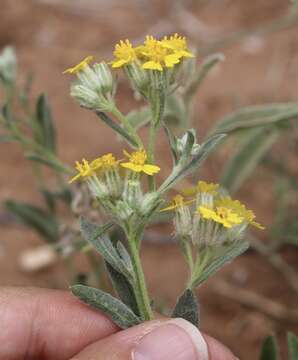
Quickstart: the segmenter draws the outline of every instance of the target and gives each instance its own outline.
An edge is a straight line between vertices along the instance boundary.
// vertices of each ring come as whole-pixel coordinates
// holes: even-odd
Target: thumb
[[[165,319],[150,321],[112,335],[104,339],[94,343],[72,358],[72,360],[164,360],[234,360],[236,359],[231,352],[218,342],[210,337],[204,337],[198,329],[187,321],[179,318],[170,320]]]

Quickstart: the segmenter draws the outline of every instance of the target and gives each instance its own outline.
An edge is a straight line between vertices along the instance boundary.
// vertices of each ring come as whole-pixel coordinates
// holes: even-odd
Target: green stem
[[[148,159],[148,163],[150,164],[154,164],[154,153],[156,137],[157,129],[153,121],[152,120],[150,127],[149,136],[147,153]],[[153,176],[148,176],[148,180],[149,190],[151,191],[155,191],[156,187],[155,177]]]
[[[188,282],[187,287],[187,288],[192,289],[196,286],[196,282],[199,277],[204,269],[210,258],[210,253],[208,250],[208,248],[206,248],[204,252],[202,254],[198,254],[196,258],[195,262],[191,270],[191,275]]]
[[[132,237],[128,239],[129,241],[129,246],[131,254],[131,258],[134,271],[135,279],[134,284],[134,288],[136,299],[140,313],[144,321],[145,320],[149,320],[153,319],[153,314],[150,303],[150,300],[146,286],[144,274],[142,267],[136,239]]]
[[[124,114],[115,106],[113,106],[110,110],[111,114],[115,116],[124,126],[124,127],[128,132],[137,142],[140,148],[142,147],[142,142],[137,134],[135,129],[129,122]]]

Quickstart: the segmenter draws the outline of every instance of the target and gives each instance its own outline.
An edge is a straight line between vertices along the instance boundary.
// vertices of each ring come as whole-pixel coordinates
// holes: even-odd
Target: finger
[[[142,324],[124,331],[119,332],[108,337],[89,346],[80,353],[73,357],[72,360],[161,360],[234,360],[236,359],[229,350],[225,349],[221,344],[208,337],[205,339],[198,329],[183,319],[173,319],[171,320],[161,319]]]
[[[0,321],[1,325],[0,338],[0,359],[19,359],[24,358],[53,359],[57,360],[69,358],[93,342],[109,335],[118,330],[116,326],[106,317],[101,313],[93,310],[82,303],[69,293],[64,291],[30,288],[0,288]]]

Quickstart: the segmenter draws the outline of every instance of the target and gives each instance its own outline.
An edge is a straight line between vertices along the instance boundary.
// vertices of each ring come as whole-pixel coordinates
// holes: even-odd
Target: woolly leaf
[[[229,192],[236,192],[243,183],[255,169],[262,159],[272,146],[274,142],[278,139],[280,132],[275,128],[269,128],[271,129],[266,128],[257,128],[252,130],[245,136],[243,141],[237,148],[237,152],[229,161],[225,168],[222,176],[221,183]]]
[[[38,207],[26,203],[16,202],[12,200],[7,200],[5,203],[5,207],[9,213],[13,214],[19,221],[28,226],[32,228],[51,242],[58,241],[59,235],[59,228],[58,223],[56,219],[53,215]]]
[[[174,169],[172,173],[168,178],[161,186],[159,190],[160,193],[163,193],[184,177],[188,175],[197,169],[206,158],[211,151],[221,142],[226,135],[224,134],[218,134],[211,137],[204,143],[200,147],[197,153],[187,164],[183,166],[177,165]]]
[[[273,336],[268,336],[263,343],[259,360],[278,360],[279,358],[279,352],[276,340]]]
[[[119,297],[123,302],[126,305],[136,314],[139,315],[138,307],[137,304],[133,289],[131,285],[124,275],[117,271],[110,265],[106,261],[106,266],[110,277],[112,282],[113,287]]]
[[[287,336],[288,344],[288,360],[297,360],[298,358],[298,337],[293,333],[289,332]]]
[[[111,241],[107,236],[103,236],[105,232],[113,226],[113,223],[108,223],[102,226],[97,225],[90,222],[86,219],[82,217],[81,220],[81,230],[85,240],[89,242],[114,269],[122,274],[127,277],[131,277],[131,273],[126,267],[123,261],[116,250]]]
[[[82,301],[87,304],[96,309],[101,310],[111,318],[114,323],[118,325],[121,329],[125,329],[136,325],[140,323],[141,321],[137,315],[122,302],[109,294],[97,289],[90,287],[82,285],[75,285],[71,287],[72,293]]]
[[[249,245],[248,241],[241,240],[243,241],[238,241],[229,245],[224,245],[217,249],[217,253],[195,279],[193,279],[192,288],[196,287],[206,281],[209,277],[213,275],[218,271],[225,265],[230,262],[235,258],[240,255],[248,249]]]
[[[46,97],[44,94],[41,94],[37,100],[36,111],[36,118],[39,124],[41,131],[41,142],[46,148],[52,152],[56,153],[56,133],[52,119],[51,111]]]
[[[174,318],[180,317],[188,321],[194,325],[197,326],[199,325],[199,305],[195,295],[192,291],[191,289],[186,289],[184,293],[180,296],[176,304],[172,314],[171,317]]]
[[[138,148],[138,141],[131,135],[122,127],[120,126],[115,122],[105,113],[100,111],[95,111],[96,115],[108,126],[114,130],[116,132],[134,148]]]

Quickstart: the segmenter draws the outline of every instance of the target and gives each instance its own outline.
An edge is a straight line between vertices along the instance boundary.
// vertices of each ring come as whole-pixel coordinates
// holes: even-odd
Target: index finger
[[[21,288],[5,287],[0,289],[0,321],[1,325],[0,338],[0,359],[32,358],[53,359],[57,360],[69,358],[80,351],[86,346],[111,334],[119,330],[105,315],[86,306],[69,293],[65,291],[31,288]]]

